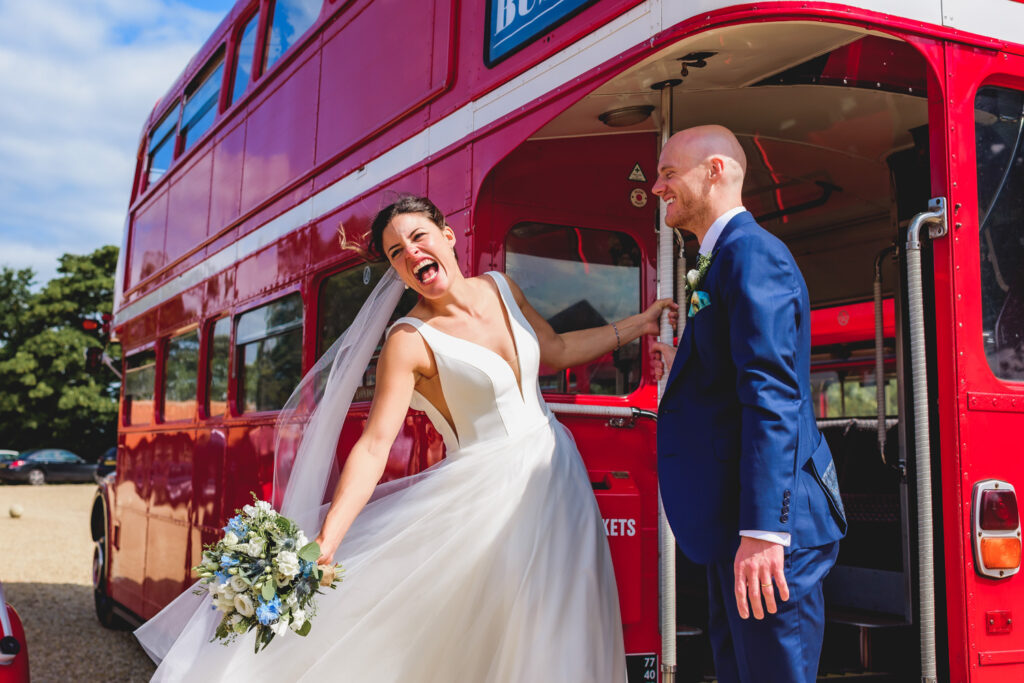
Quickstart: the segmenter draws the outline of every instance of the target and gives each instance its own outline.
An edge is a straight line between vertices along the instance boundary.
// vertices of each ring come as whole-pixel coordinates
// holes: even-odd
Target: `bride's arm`
[[[352,523],[369,499],[385,468],[390,450],[407,413],[415,384],[415,374],[427,358],[424,345],[416,332],[398,327],[385,343],[378,362],[374,397],[363,433],[349,452],[333,495],[332,503],[316,541],[321,547],[320,563],[329,563]]]
[[[556,370],[586,364],[644,335],[654,335],[659,333],[661,311],[667,307],[670,311],[670,321],[674,329],[677,316],[678,305],[667,299],[657,300],[643,312],[608,325],[558,334],[550,325],[530,304],[517,284],[506,276],[516,302],[533,328],[539,340],[541,363]]]

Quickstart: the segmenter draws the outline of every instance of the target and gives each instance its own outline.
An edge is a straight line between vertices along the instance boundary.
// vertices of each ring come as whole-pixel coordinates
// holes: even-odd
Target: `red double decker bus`
[[[304,371],[350,321],[382,271],[338,250],[338,227],[355,239],[396,192],[429,195],[456,231],[459,261],[467,275],[504,269],[558,331],[598,324],[640,311],[694,262],[694,241],[672,242],[651,192],[660,147],[671,132],[697,124],[719,123],[735,131],[750,160],[743,204],[792,249],[808,283],[813,307],[815,406],[836,461],[851,527],[825,589],[829,611],[821,673],[888,674],[891,680],[1007,681],[1024,677],[1024,632],[1012,622],[1024,609],[1015,487],[1024,477],[1012,436],[1024,422],[1024,139],[1024,4],[1011,0],[932,0],[734,4],[712,0],[491,0],[487,3],[390,0],[240,0],[154,109],[143,129],[117,281],[114,328],[124,350],[117,474],[97,495],[93,517],[96,602],[101,621],[147,619],[190,584],[189,568],[250,491],[270,495],[275,415]],[[686,679],[707,674],[702,571],[660,546],[653,414],[657,396],[643,342],[628,345],[592,364],[542,375],[544,395],[577,440],[605,520],[617,576],[631,681]],[[421,414],[411,413],[392,451],[385,479],[416,473],[444,456],[441,440]],[[337,457],[343,458],[364,422],[374,385],[371,366],[343,431]]]

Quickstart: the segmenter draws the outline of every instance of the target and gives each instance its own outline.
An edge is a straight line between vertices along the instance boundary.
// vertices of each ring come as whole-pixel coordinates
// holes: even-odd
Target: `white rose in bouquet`
[[[260,557],[265,551],[265,541],[261,538],[254,538],[248,542],[246,551],[249,556],[254,557]]]
[[[240,593],[235,595],[233,606],[236,611],[244,617],[250,617],[254,615],[255,611],[255,606],[251,597],[246,593]]]
[[[296,576],[302,571],[299,563],[299,559],[296,553],[289,551],[281,551],[276,558],[277,571],[282,575],[286,577],[290,580]]]
[[[261,511],[265,513],[272,518],[276,516],[276,511],[272,507],[269,502],[261,500],[257,500],[255,504],[256,508]]]
[[[239,538],[235,533],[231,531],[226,531],[223,541],[225,545],[232,546],[239,544]]]
[[[292,630],[298,632],[307,619],[304,611],[300,609],[293,609],[291,613],[291,621],[289,625]]]
[[[233,611],[235,608],[233,599],[226,598],[223,593],[216,593],[212,595],[214,605],[218,611],[227,613]]]
[[[252,516],[256,514],[256,508],[251,505],[244,505],[242,509],[243,513],[248,516]]]
[[[230,579],[230,585],[233,591],[237,594],[246,592],[250,586],[245,579],[240,576],[236,575]]]
[[[233,602],[235,596],[237,592],[230,585],[230,583],[225,583],[218,586],[218,594],[221,595],[224,600]]]

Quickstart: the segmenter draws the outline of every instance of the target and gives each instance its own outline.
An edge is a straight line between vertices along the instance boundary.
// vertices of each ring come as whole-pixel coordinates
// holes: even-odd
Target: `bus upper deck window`
[[[189,420],[195,418],[198,370],[199,336],[197,329],[169,339],[165,348],[164,366],[163,419],[167,421]]]
[[[634,239],[625,233],[536,223],[522,223],[512,228],[506,239],[506,272],[521,288],[532,305],[559,333],[607,324],[640,312],[641,257],[639,248]],[[541,367],[541,389],[548,392],[623,395],[639,387],[642,365],[639,340],[625,345],[617,351],[588,365],[557,372]]]
[[[386,262],[366,264],[361,263],[327,277],[320,286],[318,301],[318,357],[323,355],[331,345],[351,324],[365,301],[389,266]],[[369,401],[373,396],[377,362],[381,346],[379,345],[364,373],[362,381],[354,396],[353,401]],[[403,295],[392,316],[392,321],[405,315],[415,304],[418,298],[414,291],[408,289]]]
[[[240,315],[236,330],[236,344],[239,372],[239,408],[244,412],[277,410],[282,408],[302,375],[301,363],[303,310],[301,296],[295,293]]]
[[[259,14],[258,12],[249,19],[244,28],[239,39],[234,64],[234,72],[233,85],[230,103],[236,102],[246,90],[251,79],[252,75],[257,35],[257,30],[259,23]]]
[[[222,55],[215,59],[195,77],[186,89],[186,97],[182,113],[181,132],[183,139],[183,152],[191,147],[212,125],[218,113],[218,104],[222,81],[224,60]]]
[[[265,53],[265,69],[269,69],[306,31],[318,19],[324,0],[278,0],[273,3],[270,28]]]
[[[129,425],[147,424],[152,422],[156,374],[155,369],[155,353],[152,349],[127,355],[125,359],[124,384],[124,403],[123,418],[125,423]]]
[[[148,152],[148,167],[147,186],[158,180],[168,170],[174,157],[175,145],[175,133],[178,121],[178,105],[176,103],[170,107],[165,115],[152,130],[149,137]]]
[[[984,87],[979,89],[975,102],[981,273],[982,335],[988,363],[996,376],[1006,380],[1024,381],[1024,248],[1024,92],[999,87]]]

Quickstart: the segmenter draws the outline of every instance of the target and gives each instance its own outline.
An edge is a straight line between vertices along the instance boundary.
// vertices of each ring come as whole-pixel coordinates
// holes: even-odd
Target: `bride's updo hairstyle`
[[[371,225],[370,231],[362,236],[365,240],[368,236],[367,248],[363,248],[355,244],[349,242],[344,232],[343,226],[339,226],[339,237],[342,249],[355,252],[368,261],[387,261],[383,248],[383,232],[393,219],[400,215],[407,214],[421,214],[433,223],[439,230],[443,230],[445,223],[444,215],[428,198],[414,195],[403,195],[397,200],[384,208],[377,213]]]

